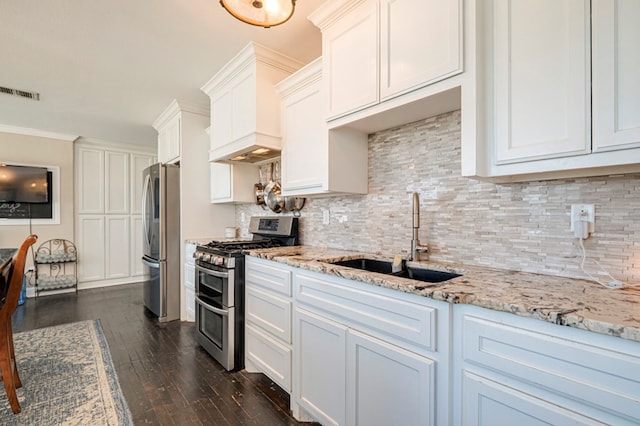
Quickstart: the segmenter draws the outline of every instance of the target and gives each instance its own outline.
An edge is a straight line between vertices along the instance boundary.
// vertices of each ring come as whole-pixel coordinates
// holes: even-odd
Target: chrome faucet
[[[408,260],[411,260],[415,261],[419,260],[419,252],[428,253],[428,246],[419,244],[418,234],[420,226],[420,212],[419,197],[417,192],[413,192],[412,205],[412,223],[413,233],[411,243],[411,252]]]

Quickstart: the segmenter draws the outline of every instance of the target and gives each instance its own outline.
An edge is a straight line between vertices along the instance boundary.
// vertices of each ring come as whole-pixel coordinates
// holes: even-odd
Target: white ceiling
[[[306,17],[322,4],[322,0],[297,0],[295,16],[281,26],[265,29],[242,23],[226,12],[217,0],[0,0],[0,86],[40,93],[40,102],[0,93],[0,124],[81,136],[87,138],[128,144],[155,145],[158,135],[150,125],[173,99],[206,105],[209,99],[200,89],[224,64],[252,40],[307,63],[321,55],[321,34]]]

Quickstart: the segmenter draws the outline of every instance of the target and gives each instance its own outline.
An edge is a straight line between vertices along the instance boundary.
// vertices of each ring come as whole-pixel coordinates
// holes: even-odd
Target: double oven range
[[[253,239],[216,239],[205,245],[197,245],[195,254],[196,284],[196,320],[197,340],[201,346],[228,370],[236,370],[244,368],[244,251],[251,249],[298,245],[298,217],[251,217],[249,229]]]

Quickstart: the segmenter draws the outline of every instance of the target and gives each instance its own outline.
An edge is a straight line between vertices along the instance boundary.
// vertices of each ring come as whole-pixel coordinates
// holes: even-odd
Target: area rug
[[[79,322],[14,334],[14,344],[19,372],[23,385],[17,392],[22,412],[15,415],[11,411],[4,389],[4,384],[0,383],[0,425],[133,425],[131,414],[122,393],[103,331],[99,320]]]

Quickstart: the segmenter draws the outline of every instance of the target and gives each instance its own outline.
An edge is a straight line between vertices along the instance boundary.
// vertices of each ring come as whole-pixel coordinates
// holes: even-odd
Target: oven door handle
[[[228,272],[220,272],[206,268],[196,265],[195,267],[197,271],[200,271],[213,276],[221,278],[228,278],[229,274]]]
[[[229,315],[229,311],[215,307],[202,301],[198,296],[195,296],[196,302],[200,304],[206,308],[207,309],[215,313],[223,316],[227,316]]]

